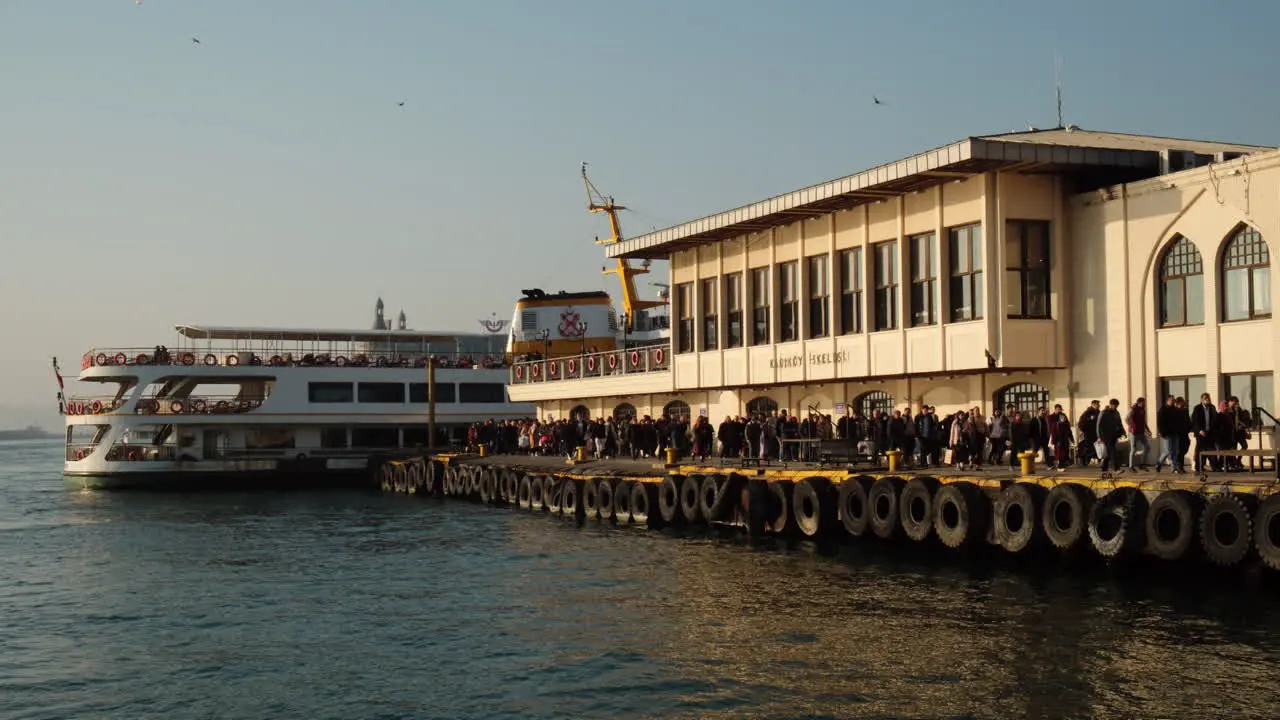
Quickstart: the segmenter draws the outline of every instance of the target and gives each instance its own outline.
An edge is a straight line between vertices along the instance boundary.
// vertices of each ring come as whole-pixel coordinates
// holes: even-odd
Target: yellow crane
[[[643,309],[662,306],[666,304],[664,300],[640,300],[633,277],[637,275],[649,273],[647,263],[642,267],[633,267],[626,258],[617,258],[615,268],[602,267],[603,274],[615,274],[619,276],[623,294],[622,302],[627,329],[633,329],[636,311]],[[591,213],[605,212],[610,222],[611,237],[607,239],[596,238],[596,244],[612,244],[622,241],[623,237],[617,212],[628,208],[616,204],[611,196],[604,196],[590,181],[587,174],[587,163],[583,162],[581,171],[588,198],[588,208]]]

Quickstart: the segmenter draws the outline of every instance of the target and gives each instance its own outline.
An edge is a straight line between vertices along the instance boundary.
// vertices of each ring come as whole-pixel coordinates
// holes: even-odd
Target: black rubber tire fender
[[[1253,497],[1237,493],[1221,492],[1207,499],[1201,517],[1200,536],[1206,556],[1213,564],[1230,568],[1242,561],[1248,554],[1253,542],[1253,519],[1250,511]]]
[[[458,480],[458,467],[450,465],[445,468],[443,491],[446,496],[453,496],[455,491],[454,489]]]
[[[934,495],[934,532],[944,546],[954,549],[976,545],[985,539],[990,521],[990,502],[980,488],[972,483],[962,481],[942,485]]]
[[[493,499],[493,490],[494,484],[493,471],[489,470],[482,471],[480,479],[480,489],[479,493],[480,501],[484,504],[490,504]]]
[[[544,476],[543,481],[543,497],[544,505],[548,512],[554,515],[558,515],[562,513],[563,509],[562,500],[563,489],[561,480],[552,476]]]
[[[679,475],[666,475],[658,487],[657,496],[658,514],[664,524],[673,525],[683,521],[680,499],[682,486],[685,478]]]
[[[598,493],[598,513],[601,520],[608,522],[614,520],[615,487],[614,482],[611,478],[604,477],[598,479],[597,483]]]
[[[1157,558],[1169,561],[1181,560],[1193,547],[1199,531],[1199,515],[1203,506],[1203,500],[1199,495],[1185,491],[1175,490],[1160,493],[1149,505],[1145,519],[1146,551]]]
[[[892,539],[900,530],[898,506],[899,493],[903,485],[903,480],[895,476],[886,476],[875,481],[868,493],[869,523],[874,534],[881,539]]]
[[[562,484],[560,503],[564,514],[574,518],[579,522],[585,519],[585,509],[582,499],[585,492],[581,481],[567,478]]]
[[[752,478],[746,482],[746,506],[744,512],[749,537],[754,538],[762,537],[765,533],[770,515],[771,493],[766,480],[758,478]]]
[[[1041,486],[1032,483],[1018,482],[1007,486],[995,499],[993,510],[995,541],[1008,552],[1016,554],[1035,549],[1044,542],[1044,532],[1041,522],[1041,509],[1047,491]]]
[[[402,494],[407,493],[407,471],[405,465],[401,464],[392,466],[392,478],[394,491]]]
[[[529,509],[534,512],[541,512],[544,508],[543,489],[544,491],[544,478],[541,476],[532,476],[530,484],[529,505]]]
[[[793,526],[792,520],[791,501],[794,482],[787,480],[778,480],[768,484],[770,496],[766,527],[766,532],[778,535],[785,535]]]
[[[596,478],[590,478],[582,481],[581,494],[581,504],[583,508],[583,517],[587,519],[596,519],[600,517],[599,508],[599,486]]]
[[[620,525],[629,525],[633,519],[632,515],[631,494],[631,482],[624,480],[617,480],[613,489],[613,516],[616,523]]]
[[[794,485],[791,495],[792,514],[797,528],[806,538],[816,539],[831,532],[837,523],[836,498],[831,491],[831,484],[828,478],[820,476],[811,476],[801,480]]]
[[[1059,483],[1049,490],[1042,505],[1041,524],[1050,543],[1060,550],[1074,550],[1089,541],[1088,525],[1091,509],[1096,500],[1093,492],[1079,483]]]
[[[427,478],[425,489],[427,493],[433,496],[438,496],[442,494],[443,486],[443,479],[446,468],[444,464],[438,461],[432,461],[430,464],[430,471]]]
[[[657,497],[657,483],[633,482],[630,488],[630,503],[632,519],[635,524],[650,527],[657,527],[662,524],[661,515],[656,511]]]
[[[468,482],[465,493],[469,497],[474,496],[478,496],[479,492],[480,480],[482,468],[475,466],[470,466],[468,474]]]
[[[685,521],[689,523],[695,523],[702,519],[699,500],[704,477],[700,474],[691,474],[685,478],[680,490],[680,505],[681,513]]]
[[[518,486],[519,478],[517,473],[513,470],[507,469],[502,472],[500,478],[498,495],[501,501],[507,504],[514,504],[518,497]]]
[[[935,493],[939,483],[935,478],[922,476],[913,478],[906,483],[901,492],[898,503],[899,519],[905,535],[910,539],[917,542],[925,542],[933,531],[935,512]]]
[[[1280,570],[1280,495],[1271,495],[1262,502],[1254,513],[1254,544],[1260,558],[1265,565],[1273,570]]]
[[[868,491],[874,480],[867,476],[860,475],[847,478],[840,484],[837,501],[839,519],[846,533],[852,537],[862,537],[868,531],[870,518],[868,500]]]
[[[1088,531],[1090,541],[1097,552],[1105,558],[1114,559],[1140,550],[1145,547],[1145,516],[1147,501],[1142,492],[1131,486],[1113,490],[1096,501],[1089,514]]]
[[[533,480],[532,476],[525,475],[520,478],[518,488],[517,505],[520,510],[527,510],[531,509],[532,490],[532,484]]]
[[[702,518],[709,522],[724,521],[732,509],[731,484],[730,480],[726,475],[720,474],[704,475],[698,495],[698,510]]]

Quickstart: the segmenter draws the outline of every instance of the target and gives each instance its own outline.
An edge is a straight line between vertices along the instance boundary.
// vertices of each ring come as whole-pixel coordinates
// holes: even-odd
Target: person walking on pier
[[[1001,464],[1009,436],[1010,422],[1009,417],[1005,415],[1000,407],[996,407],[988,423],[989,436],[991,448],[988,458],[988,464],[995,465]]]
[[[1151,434],[1147,419],[1145,402],[1145,398],[1139,397],[1131,407],[1126,420],[1130,450],[1128,466],[1129,471],[1135,471],[1140,467],[1146,470],[1146,455],[1149,449],[1149,441]]]
[[[1203,451],[1215,449],[1214,429],[1216,425],[1216,418],[1217,412],[1214,407],[1209,393],[1203,393],[1200,398],[1200,402],[1191,414],[1191,430],[1194,436],[1194,442],[1193,469],[1197,474],[1203,472],[1206,459],[1201,456]],[[1214,470],[1218,469],[1218,459],[1215,457],[1208,460]]]
[[[1165,460],[1169,461],[1172,473],[1179,472],[1178,460],[1179,422],[1175,396],[1170,395],[1166,397],[1164,405],[1157,411],[1156,422],[1156,430],[1159,437],[1161,447],[1155,468],[1157,472],[1161,471]]]
[[[1175,401],[1176,414],[1175,415],[1176,426],[1175,436],[1177,440],[1176,447],[1176,472],[1180,474],[1185,473],[1185,458],[1189,450],[1192,422],[1185,398],[1177,397]]]
[[[981,470],[983,466],[984,455],[986,451],[986,444],[988,429],[986,418],[979,408],[975,406],[969,411],[969,421],[966,426],[967,438],[969,445],[969,457],[970,467],[975,470]]]
[[[1016,468],[1019,461],[1018,455],[1024,452],[1034,452],[1034,425],[1024,419],[1022,413],[1015,411],[1008,426],[1009,438],[1011,443],[1009,461],[1010,468]]]
[[[1052,466],[1053,463],[1050,456],[1050,431],[1048,421],[1048,409],[1042,406],[1038,410],[1036,415],[1031,421],[1033,446],[1030,450],[1041,453],[1041,463],[1046,466]]]
[[[1053,413],[1048,416],[1047,423],[1056,468],[1061,472],[1068,468],[1070,451],[1074,441],[1071,421],[1060,404],[1055,404]]]
[[[1116,455],[1116,448],[1118,441],[1125,433],[1124,422],[1118,410],[1119,400],[1112,397],[1107,407],[1098,414],[1096,432],[1101,468],[1104,471],[1119,469],[1119,461]]]
[[[1082,466],[1087,466],[1091,459],[1098,459],[1101,463],[1101,457],[1097,451],[1099,438],[1097,431],[1098,422],[1100,411],[1100,400],[1092,400],[1090,405],[1082,414],[1077,424],[1082,436],[1077,446],[1077,463]]]

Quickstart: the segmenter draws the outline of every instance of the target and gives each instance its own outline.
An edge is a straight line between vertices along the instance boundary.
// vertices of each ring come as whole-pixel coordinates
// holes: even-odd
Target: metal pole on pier
[[[436,431],[436,390],[435,367],[435,356],[428,356],[427,375],[428,411],[428,426],[429,431],[428,446],[428,451],[435,450],[437,440]]]

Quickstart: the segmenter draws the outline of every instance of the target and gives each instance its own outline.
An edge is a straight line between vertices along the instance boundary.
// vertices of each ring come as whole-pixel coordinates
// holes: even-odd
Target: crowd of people
[[[1203,451],[1247,449],[1256,421],[1234,396],[1215,405],[1207,392],[1193,408],[1181,397],[1168,396],[1151,421],[1145,398],[1139,398],[1122,413],[1119,400],[1093,401],[1073,423],[1060,404],[1025,412],[1010,404],[986,416],[976,407],[944,414],[927,405],[913,415],[910,409],[875,409],[868,416],[857,410],[839,417],[813,412],[800,416],[786,410],[726,417],[715,427],[704,414],[691,423],[689,416],[585,417],[489,421],[470,426],[466,443],[473,449],[483,442],[498,453],[573,456],[580,445],[594,458],[658,458],[674,447],[682,457],[798,461],[816,460],[823,441],[844,441],[858,456],[875,463],[892,450],[900,452],[905,465],[924,468],[943,465],[972,470],[1005,463],[1017,467],[1019,453],[1034,453],[1044,465],[1063,471],[1073,464],[1087,466],[1096,463],[1102,470],[1150,468],[1153,453],[1155,469],[1184,473],[1190,453],[1194,472],[1241,469],[1240,458],[1202,457]]]

